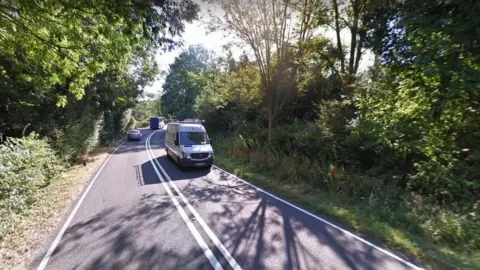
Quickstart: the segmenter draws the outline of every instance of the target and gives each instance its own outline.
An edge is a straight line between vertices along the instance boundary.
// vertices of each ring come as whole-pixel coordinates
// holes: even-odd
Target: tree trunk
[[[273,126],[273,116],[272,105],[270,102],[268,110],[268,141],[272,140],[271,139],[271,135]]]
[[[358,23],[359,17],[359,0],[354,0],[353,2],[352,0],[353,18],[353,25],[350,29],[351,33],[350,54],[348,70],[348,77],[347,84],[350,85],[353,83],[355,74],[354,70],[355,62],[355,54],[357,46]]]
[[[337,42],[337,50],[338,48],[340,54],[341,68],[341,73],[344,74],[345,72],[345,62],[343,49],[341,41],[340,31],[341,31],[339,22],[340,18],[338,4],[337,0],[333,0],[334,9],[335,15],[335,27]]]

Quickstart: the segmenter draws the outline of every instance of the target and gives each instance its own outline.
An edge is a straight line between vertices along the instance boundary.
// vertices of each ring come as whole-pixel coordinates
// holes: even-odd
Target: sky
[[[156,55],[156,61],[161,72],[162,71],[168,71],[169,65],[173,63],[174,59],[185,49],[192,45],[200,44],[209,50],[213,51],[218,55],[223,55],[227,52],[222,48],[234,39],[230,36],[226,36],[223,32],[215,32],[209,33],[205,27],[206,21],[208,20],[207,7],[205,4],[200,4],[200,20],[197,20],[192,23],[186,24],[185,31],[182,36],[183,46],[179,47],[169,52],[158,51]],[[145,92],[148,94],[153,94],[158,95],[162,92],[162,87],[165,77],[159,76],[152,85],[145,87]],[[361,59],[359,70],[363,70],[373,64],[373,54],[368,52]],[[231,47],[231,50],[235,59],[237,59],[242,53],[244,49],[243,48]],[[349,43],[349,36],[348,31],[342,31],[342,42],[346,47]],[[332,30],[323,30],[321,34],[335,40],[335,32]],[[213,12],[218,13],[219,9],[214,9]],[[209,4],[208,8],[213,9]]]
[[[233,39],[230,37],[226,37],[224,33],[218,32],[208,33],[207,29],[204,26],[208,17],[205,4],[201,6],[200,20],[197,20],[192,23],[186,24],[185,31],[182,36],[183,46],[179,47],[172,51],[166,53],[162,52],[157,52],[156,57],[156,61],[159,67],[160,71],[168,71],[169,66],[182,51],[192,45],[200,44],[209,50],[213,51],[218,55],[224,54],[223,46]],[[147,86],[145,89],[146,93],[159,94],[161,91],[164,80],[160,75],[155,82],[151,86]],[[231,48],[234,57],[238,58],[242,51],[240,48]]]
[[[216,32],[208,34],[205,28],[200,24],[200,23],[196,22],[191,24],[187,24],[182,38],[183,40],[183,47],[178,47],[172,51],[164,53],[165,52],[158,52],[155,58],[158,65],[160,71],[168,71],[169,65],[173,63],[174,60],[184,49],[189,47],[190,45],[201,44],[208,49],[213,51],[217,54],[222,54],[222,45],[226,44],[223,38],[223,34],[219,32]],[[147,86],[145,89],[146,92],[155,94],[159,94],[161,90],[164,79],[160,75],[155,82],[151,86]]]

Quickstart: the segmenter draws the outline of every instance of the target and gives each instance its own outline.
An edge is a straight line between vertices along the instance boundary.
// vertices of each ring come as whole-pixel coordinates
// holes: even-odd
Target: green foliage
[[[1,66],[7,77],[14,78],[20,84],[33,86],[36,92],[43,93],[54,90],[56,85],[65,85],[74,98],[79,99],[83,97],[85,87],[91,83],[96,75],[101,73],[113,66],[126,73],[129,65],[133,64],[134,56],[145,56],[152,53],[152,49],[161,46],[171,46],[175,44],[171,37],[183,29],[182,21],[195,18],[198,7],[190,1],[182,1],[181,5],[174,1],[134,1],[130,4],[125,2],[119,3],[115,1],[58,1],[54,0],[44,1],[20,1],[11,0],[2,3],[0,7],[0,44],[2,48]],[[58,97],[57,105],[66,106],[66,95],[57,93]]]
[[[199,118],[208,120],[206,123],[207,127],[214,132],[238,130],[244,128],[245,120],[253,117],[248,115],[255,115],[261,102],[260,83],[260,75],[256,67],[250,64],[246,64],[231,72],[227,73],[223,73],[214,69],[207,70],[201,73],[191,74],[196,84],[202,86],[202,90],[196,100],[194,107],[196,114]]]
[[[124,136],[128,130],[134,129],[136,127],[137,123],[131,114],[131,110],[125,110],[127,111],[109,112],[104,113],[103,118],[103,127],[99,135],[100,142],[104,145],[106,145],[112,142],[120,136]]]
[[[477,75],[480,70],[479,54],[478,37],[480,23],[478,19],[462,16],[462,12],[478,10],[478,6],[475,1],[462,1],[462,3],[450,3],[438,1],[417,2],[409,1],[395,7],[403,16],[396,22],[385,29],[387,36],[406,28],[404,35],[396,35],[395,42],[384,48],[383,61],[388,64],[382,68],[377,67],[371,72],[375,82],[369,85],[366,90],[358,94],[358,104],[362,111],[361,125],[372,127],[368,132],[372,138],[387,145],[405,157],[412,156],[411,162],[415,169],[410,175],[408,185],[411,190],[436,198],[440,202],[474,202],[480,199],[479,167],[474,165],[480,154],[480,134],[477,127],[480,120],[480,112],[478,108],[480,97],[480,81]]]
[[[75,158],[79,155],[82,150],[90,151],[99,145],[99,138],[102,122],[100,118],[95,119],[93,115],[82,115],[81,118],[77,119],[61,131],[56,131],[55,134],[56,138],[52,144],[59,155],[68,160]]]
[[[46,140],[39,139],[33,132],[30,136],[20,139],[9,139],[9,141],[0,145],[0,220],[9,220],[11,214],[20,214],[31,204],[35,201],[35,197],[39,189],[49,184],[56,175],[61,171],[64,166],[64,161],[58,158],[53,150]]]
[[[136,127],[149,127],[150,123],[149,119],[147,118],[143,119],[141,121],[137,121],[136,123]]]
[[[193,74],[204,71],[210,63],[212,59],[211,54],[203,47],[199,45],[196,46],[192,46],[180,54],[170,66],[168,75],[163,86],[163,92],[161,100],[163,115],[170,116],[181,120],[195,117],[195,113],[193,109],[196,99],[202,89],[202,85],[195,80]]]
[[[56,0],[38,1],[28,0],[24,1],[8,0],[0,3],[0,128],[0,133],[7,135],[11,141],[0,145],[0,235],[5,235],[17,229],[20,219],[17,215],[27,215],[31,205],[64,165],[64,161],[74,161],[82,150],[90,151],[101,143],[108,144],[136,125],[130,110],[143,95],[143,88],[153,80],[158,72],[154,59],[157,49],[172,49],[177,43],[174,39],[184,31],[184,22],[197,18],[198,6],[191,1],[152,1],[148,0],[120,1],[60,1]],[[11,139],[25,134],[32,134],[27,138]],[[39,139],[35,134],[39,134],[43,139]]]
[[[136,118],[136,120],[144,120],[150,118],[148,117],[157,116],[161,116],[162,114],[162,109],[161,105],[160,98],[152,98],[154,99],[150,99],[138,102],[138,103],[135,107],[132,112]]]
[[[57,153],[70,161],[83,149],[89,150],[101,143],[109,142],[135,125],[128,110],[136,105],[137,99],[143,96],[143,88],[154,79],[158,71],[154,58],[156,50],[171,49],[177,44],[175,37],[183,32],[185,22],[196,18],[198,6],[191,1],[162,1],[138,0],[126,2],[108,1],[13,1],[3,1],[0,7],[0,84],[0,131],[11,137],[19,137],[34,131],[49,138]]]

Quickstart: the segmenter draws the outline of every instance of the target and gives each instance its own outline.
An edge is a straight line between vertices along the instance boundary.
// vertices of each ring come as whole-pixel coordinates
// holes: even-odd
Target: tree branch
[[[365,30],[360,30],[359,35],[359,42],[356,49],[357,49],[356,56],[354,68],[354,74],[356,74],[358,70],[359,64],[360,61],[363,54],[364,53],[360,50],[362,49],[364,40],[366,35]]]
[[[341,29],[340,28],[339,19],[339,15],[338,4],[337,0],[333,0],[334,11],[335,15],[335,27],[337,42],[337,48],[340,54],[341,70],[342,73],[345,73],[345,64],[344,53],[341,40],[340,33]]]
[[[351,2],[353,13],[353,25],[351,28],[351,37],[350,50],[350,54],[348,72],[348,83],[350,84],[353,77],[355,73],[354,72],[355,55],[357,44],[357,39],[358,25],[359,15],[360,9],[359,11],[358,2],[361,0],[351,0]]]

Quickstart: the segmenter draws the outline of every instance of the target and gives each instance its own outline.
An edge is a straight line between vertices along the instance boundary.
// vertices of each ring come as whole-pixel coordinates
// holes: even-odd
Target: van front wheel
[[[177,156],[176,161],[177,164],[180,169],[183,170],[185,168],[184,164],[181,159]]]

